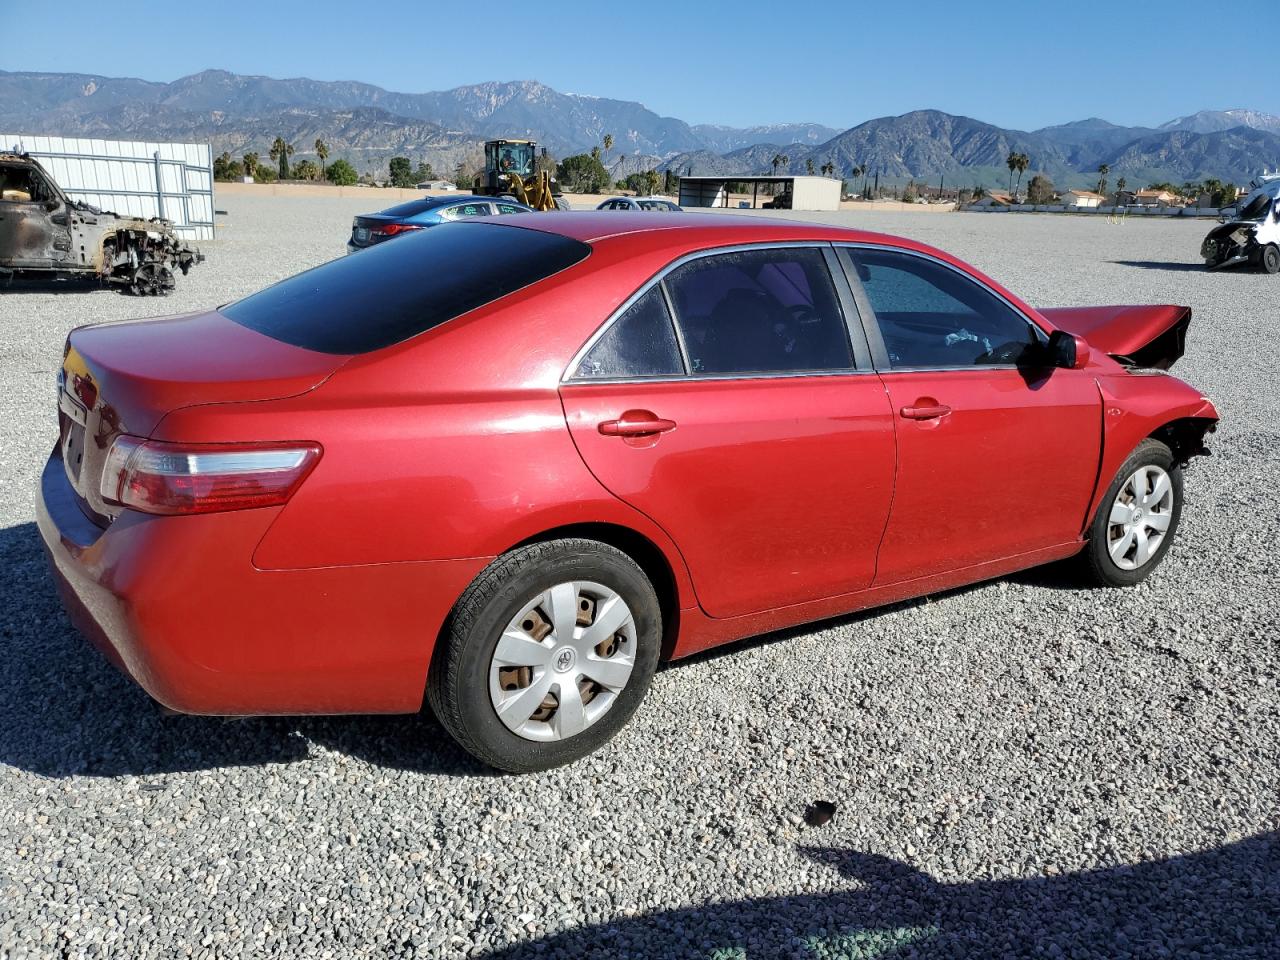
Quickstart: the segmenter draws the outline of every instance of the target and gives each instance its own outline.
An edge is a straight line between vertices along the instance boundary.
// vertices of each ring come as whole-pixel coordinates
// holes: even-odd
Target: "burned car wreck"
[[[174,288],[174,269],[186,274],[193,264],[201,262],[204,257],[175,234],[171,221],[117,215],[69,198],[36,160],[25,154],[0,153],[0,284],[18,277],[33,279],[96,279],[137,295],[165,295]]]
[[[1248,263],[1268,274],[1280,273],[1280,174],[1264,174],[1251,184],[1252,189],[1238,205],[1235,217],[1213,229],[1202,243],[1201,254],[1208,270]]]

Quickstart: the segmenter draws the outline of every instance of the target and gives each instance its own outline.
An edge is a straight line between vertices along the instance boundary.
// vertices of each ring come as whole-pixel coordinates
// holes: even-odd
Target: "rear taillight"
[[[371,232],[376,235],[389,237],[397,235],[401,233],[421,230],[423,226],[411,224],[387,223],[371,228]]]
[[[160,442],[123,435],[117,438],[108,452],[99,488],[104,501],[148,513],[166,515],[208,513],[281,505],[288,500],[317,462],[322,452],[318,444],[187,444]]]

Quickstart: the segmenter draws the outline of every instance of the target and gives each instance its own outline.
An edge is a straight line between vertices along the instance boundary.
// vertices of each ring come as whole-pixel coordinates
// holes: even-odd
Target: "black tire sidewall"
[[[1263,272],[1270,274],[1275,274],[1280,272],[1280,247],[1275,244],[1269,244],[1262,249],[1258,263]]]
[[[1175,539],[1180,522],[1183,503],[1183,477],[1169,448],[1159,441],[1149,439],[1142,442],[1124,462],[1107,490],[1090,527],[1089,540],[1085,553],[1087,561],[1097,580],[1104,585],[1120,587],[1134,585],[1144,580],[1160,565]],[[1135,570],[1125,570],[1116,565],[1107,548],[1107,536],[1111,509],[1122,486],[1140,466],[1159,466],[1169,474],[1173,489],[1173,503],[1169,528],[1155,554],[1141,567]]]
[[[449,658],[438,694],[453,700],[454,711],[444,711],[440,717],[448,729],[452,725],[446,715],[451,712],[460,728],[450,730],[464,747],[488,764],[512,772],[529,772],[561,765],[586,755],[613,737],[637,710],[656,671],[662,640],[661,610],[653,587],[641,569],[625,554],[609,546],[588,541],[557,541],[528,548],[528,557],[518,557],[522,550],[499,560],[511,568],[494,579],[477,578],[477,595],[464,596],[461,606],[470,606],[471,616],[458,617],[444,642],[459,646],[459,656]],[[636,653],[632,674],[614,704],[602,718],[581,733],[563,741],[539,742],[519,737],[502,723],[493,707],[489,692],[489,670],[499,637],[514,616],[533,597],[555,585],[568,581],[593,581],[616,591],[630,607],[636,626]]]

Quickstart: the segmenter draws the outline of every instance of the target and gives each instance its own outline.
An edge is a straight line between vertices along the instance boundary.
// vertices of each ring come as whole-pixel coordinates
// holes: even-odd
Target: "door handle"
[[[928,420],[940,418],[951,413],[952,409],[948,405],[938,403],[930,398],[922,398],[914,404],[902,407],[900,413],[903,418],[913,420]]]
[[[621,415],[619,419],[601,422],[598,426],[599,433],[606,436],[639,437],[654,435],[670,431],[677,426],[674,421],[658,417],[648,410],[630,410]]]

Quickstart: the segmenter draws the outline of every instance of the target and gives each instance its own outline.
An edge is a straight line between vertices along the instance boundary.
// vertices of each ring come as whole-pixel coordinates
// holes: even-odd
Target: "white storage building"
[[[680,180],[680,205],[691,207],[722,207],[739,206],[751,209],[757,209],[776,200],[778,196],[791,195],[789,209],[807,211],[834,211],[839,209],[842,187],[842,180],[823,176],[765,176],[734,175],[730,176],[682,176]],[[749,199],[731,203],[730,185],[735,189],[744,188]]]

